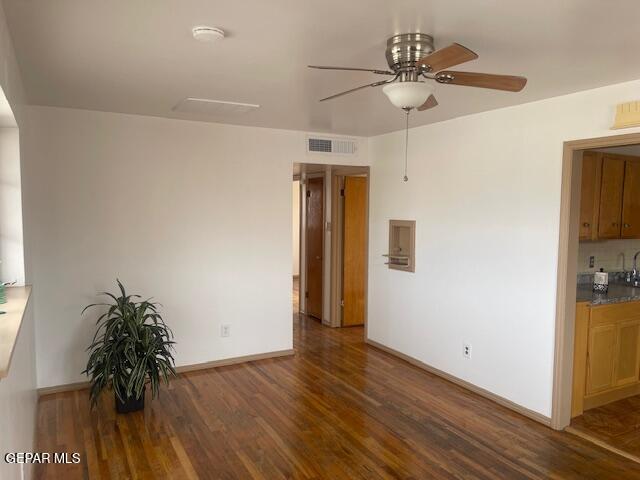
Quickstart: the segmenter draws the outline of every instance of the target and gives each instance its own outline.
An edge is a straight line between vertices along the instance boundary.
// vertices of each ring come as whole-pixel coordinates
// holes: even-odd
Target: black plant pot
[[[124,402],[120,401],[120,400],[114,392],[115,400],[116,413],[123,414],[138,411],[144,409],[145,391],[144,389],[141,396],[138,400],[134,396],[126,398]]]

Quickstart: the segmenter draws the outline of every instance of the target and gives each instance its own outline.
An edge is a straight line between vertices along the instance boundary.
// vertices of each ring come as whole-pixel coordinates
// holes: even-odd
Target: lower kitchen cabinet
[[[623,398],[640,393],[640,302],[595,306],[591,307],[587,304],[578,304],[576,311],[576,326],[574,350],[574,372],[572,410],[572,416],[578,416],[586,409],[601,405]]]
[[[615,325],[600,325],[589,328],[589,333],[586,392],[587,395],[598,393],[604,390],[611,389],[614,385],[614,374],[616,359],[616,355],[617,329]]]
[[[640,319],[635,319],[621,322],[616,325],[616,349],[614,357],[614,378],[613,387],[619,387],[638,382],[640,375]]]

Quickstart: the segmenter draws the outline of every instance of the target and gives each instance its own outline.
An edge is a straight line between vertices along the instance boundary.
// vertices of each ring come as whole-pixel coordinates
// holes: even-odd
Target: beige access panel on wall
[[[415,272],[415,221],[407,220],[389,220],[389,245],[388,254],[384,255],[389,258],[387,264],[390,269],[412,272]]]

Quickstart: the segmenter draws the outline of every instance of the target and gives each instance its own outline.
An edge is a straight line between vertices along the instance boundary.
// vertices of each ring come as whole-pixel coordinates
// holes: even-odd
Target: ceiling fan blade
[[[430,95],[428,99],[426,100],[424,104],[417,108],[418,111],[423,111],[434,107],[438,105],[438,103],[434,95]]]
[[[390,83],[390,81],[378,81],[380,82],[376,82],[369,84],[357,87],[322,99],[321,98],[320,102],[326,101],[360,90],[369,87],[374,87],[382,85],[388,83]]]
[[[518,92],[524,88],[527,82],[525,77],[518,76],[500,75],[473,72],[441,71],[435,77],[436,81],[440,83],[475,87]]]
[[[418,66],[423,66],[427,68],[427,71],[433,72],[437,72],[449,67],[461,64],[478,58],[477,54],[469,49],[459,44],[456,43],[436,51],[420,59],[416,64]]]
[[[371,72],[376,74],[387,75],[395,75],[395,73],[387,70],[369,69],[364,68],[348,67],[325,66],[309,65],[308,64],[308,68],[327,70],[355,71],[360,71]]]

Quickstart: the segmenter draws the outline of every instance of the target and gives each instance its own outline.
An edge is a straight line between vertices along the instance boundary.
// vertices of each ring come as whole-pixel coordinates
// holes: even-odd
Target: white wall
[[[20,284],[24,284],[24,264],[21,193],[19,135],[18,128],[0,128],[0,261],[0,282],[16,281]]]
[[[28,107],[29,136],[23,141],[23,175],[24,227],[27,279],[36,285],[33,301],[37,320],[38,383],[40,387],[83,381],[81,373],[87,359],[85,350],[94,329],[94,317],[80,318],[81,308],[96,299],[95,292],[113,290],[117,276],[133,291],[163,302],[166,322],[173,328],[177,341],[177,365],[184,365],[292,348],[291,301],[292,206],[291,201],[292,162],[305,160],[304,133],[45,107]],[[231,324],[231,337],[220,338],[220,324]]]
[[[294,276],[298,276],[300,273],[300,257],[299,259],[300,251],[300,181],[297,180],[292,182],[292,266],[292,272]]]
[[[639,97],[640,80],[504,109],[496,110],[410,130],[409,183],[402,183],[404,132],[370,138],[369,149],[371,161],[370,248],[368,326],[369,338],[549,417],[551,412],[557,258],[558,248],[562,150],[564,141],[636,131],[640,129],[611,131],[616,104]],[[387,269],[381,255],[387,251],[389,219],[416,219],[416,274]],[[465,359],[462,354],[463,341],[472,345],[472,359]]]

